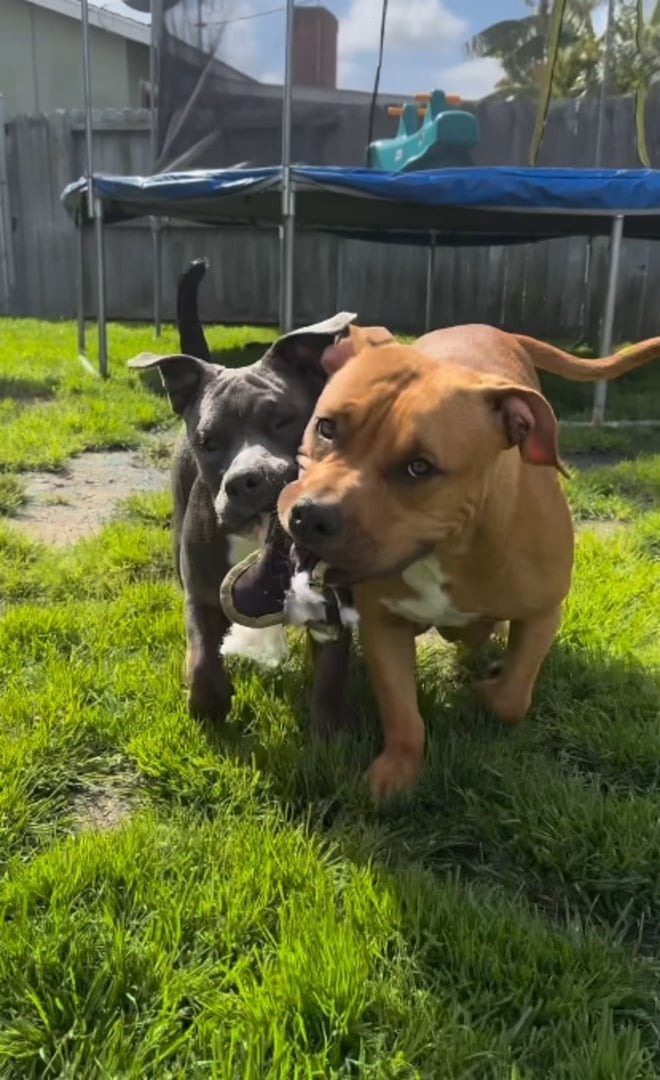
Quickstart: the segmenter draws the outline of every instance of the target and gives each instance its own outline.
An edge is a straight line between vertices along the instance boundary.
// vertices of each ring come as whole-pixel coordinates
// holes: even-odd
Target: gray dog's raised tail
[[[610,356],[596,359],[585,359],[577,357],[556,347],[523,335],[514,334],[515,338],[523,347],[536,368],[573,381],[585,381],[612,380],[653,360],[660,359],[660,337],[651,338],[632,346],[627,347]]]
[[[193,261],[179,277],[177,295],[177,324],[179,335],[181,352],[209,362],[212,360],[198,312],[198,294],[199,286],[210,264],[205,257]]]

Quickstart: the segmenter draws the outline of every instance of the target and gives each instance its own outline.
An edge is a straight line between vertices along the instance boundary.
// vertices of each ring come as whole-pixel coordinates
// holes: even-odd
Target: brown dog
[[[558,628],[562,601],[569,590],[573,558],[573,524],[558,479],[557,423],[549,402],[541,395],[535,367],[575,380],[612,379],[660,355],[660,337],[599,361],[582,360],[536,340],[475,324],[435,331],[408,348],[359,328],[325,353],[323,364],[334,374],[321,395],[302,442],[299,479],[285,487],[277,503],[281,521],[300,548],[307,549],[332,568],[325,580],[351,585],[360,616],[364,653],[378,702],[385,747],[370,769],[370,787],[376,799],[414,785],[423,757],[425,733],[415,694],[415,635],[435,625],[444,637],[478,647],[486,642],[498,622],[510,622],[506,657],[500,674],[476,684],[481,698],[501,721],[520,722],[529,710],[536,678]]]

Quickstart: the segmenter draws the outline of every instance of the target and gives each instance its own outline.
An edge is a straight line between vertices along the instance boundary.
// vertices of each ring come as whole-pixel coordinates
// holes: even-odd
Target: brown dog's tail
[[[569,380],[580,381],[612,380],[654,359],[660,359],[660,337],[651,338],[632,346],[627,347],[610,356],[597,359],[582,359],[553,346],[523,335],[513,334],[517,341],[523,346],[535,368],[561,376]]]

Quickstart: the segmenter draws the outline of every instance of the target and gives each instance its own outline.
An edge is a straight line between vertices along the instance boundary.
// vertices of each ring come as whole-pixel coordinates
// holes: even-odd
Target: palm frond
[[[637,148],[639,159],[647,168],[651,168],[646,138],[645,109],[648,90],[646,77],[642,73],[642,79],[635,93],[634,106],[635,127]],[[636,0],[636,10],[635,37],[638,54],[643,60],[644,52],[644,15],[643,0]]]
[[[535,165],[543,135],[547,118],[552,91],[554,73],[559,53],[562,25],[567,4],[567,0],[555,0],[551,16],[547,61],[530,149],[530,164]]]
[[[535,33],[536,21],[536,16],[528,16],[521,19],[515,19],[503,20],[486,28],[471,39],[466,45],[467,54],[476,57],[505,55],[515,50]]]

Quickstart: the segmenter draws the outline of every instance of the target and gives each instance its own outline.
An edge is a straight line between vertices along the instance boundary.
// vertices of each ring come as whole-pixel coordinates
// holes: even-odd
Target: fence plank
[[[432,310],[434,326],[479,320],[542,336],[597,341],[607,273],[607,243],[595,241],[589,287],[584,282],[585,240],[575,238],[511,247],[437,248]],[[7,169],[16,282],[12,297],[12,314],[71,318],[75,313],[76,242],[73,227],[59,200],[63,186],[84,172],[84,117],[80,110],[46,117],[17,117],[8,124]],[[324,235],[301,234],[297,239],[295,273],[295,322],[308,322],[340,307],[357,310],[362,321],[387,324],[410,333],[424,327],[427,254],[425,249],[350,241]],[[276,230],[213,229],[173,222],[163,227],[163,316],[174,318],[177,275],[191,259],[206,253],[212,266],[200,296],[202,317],[210,321],[272,323],[278,319],[279,250]],[[151,238],[147,220],[106,230],[107,309],[111,319],[150,319],[153,311]],[[656,298],[660,276],[660,245],[625,240],[615,337],[629,340],[658,332]],[[150,168],[148,112],[116,109],[93,112],[95,168],[112,173],[145,175]],[[481,122],[482,138],[477,153],[478,164],[525,164],[534,118],[533,103],[486,101],[473,106]],[[587,166],[593,162],[597,100],[552,103],[539,160],[541,164]],[[629,99],[610,99],[606,111],[607,165],[636,166],[632,103]],[[655,93],[647,107],[648,146],[655,164],[660,164],[660,93]],[[93,235],[86,237],[88,314],[95,315]]]

